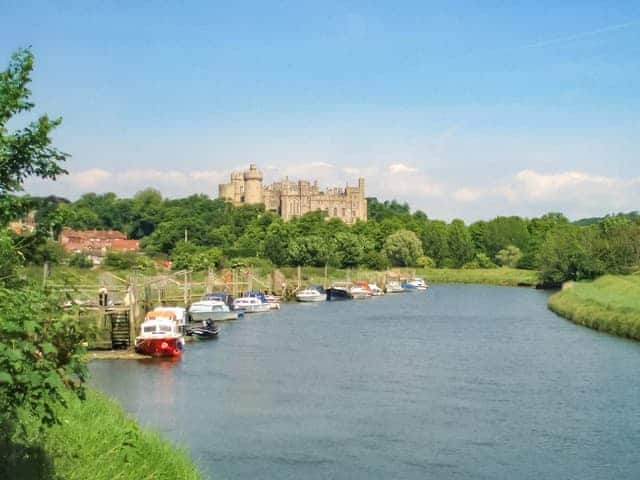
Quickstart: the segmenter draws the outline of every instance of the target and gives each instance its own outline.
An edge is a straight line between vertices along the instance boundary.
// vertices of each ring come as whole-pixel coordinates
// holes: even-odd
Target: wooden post
[[[43,270],[43,280],[42,285],[43,289],[46,288],[48,277],[49,277],[50,265],[49,261],[45,261],[44,263]]]
[[[299,264],[297,267],[297,289],[299,290],[301,287],[301,267]]]
[[[323,287],[325,290],[328,286],[328,263],[325,263],[324,270],[324,278]]]
[[[135,289],[135,274],[130,275],[130,283],[128,288],[129,308],[129,345],[133,345],[135,341],[136,333],[136,303],[137,301]]]

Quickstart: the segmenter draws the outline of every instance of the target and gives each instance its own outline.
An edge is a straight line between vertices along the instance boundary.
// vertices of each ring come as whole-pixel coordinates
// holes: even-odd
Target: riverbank
[[[549,298],[548,307],[557,314],[577,324],[615,335],[640,340],[640,275],[620,276],[606,275],[594,281],[566,284],[564,289]]]
[[[15,460],[0,466],[1,478],[82,480],[86,479],[99,480],[136,480],[145,479],[164,480],[183,479],[194,480],[203,478],[200,471],[190,460],[187,452],[174,446],[155,432],[141,428],[117,404],[100,393],[89,389],[85,402],[73,397],[68,397],[68,408],[60,408],[60,424],[49,429],[43,437],[38,436],[36,426],[25,422],[28,435],[26,443],[16,443],[10,446],[11,451]]]

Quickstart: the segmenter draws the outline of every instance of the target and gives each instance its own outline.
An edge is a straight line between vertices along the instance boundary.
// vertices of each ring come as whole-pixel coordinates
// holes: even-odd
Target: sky
[[[217,197],[217,184],[228,180],[229,173],[256,162],[268,182],[285,177],[315,180],[327,187],[355,184],[359,176],[365,177],[367,196],[403,201],[435,218],[473,221],[501,215],[535,216],[557,210],[574,219],[640,209],[640,1],[403,1],[135,1],[0,1],[0,70],[18,47],[31,46],[36,60],[31,88],[36,113],[64,117],[54,136],[55,145],[72,155],[66,164],[69,174],[55,182],[30,180],[25,188],[33,195],[57,194],[73,199],[90,190],[128,196],[147,187],[157,188],[168,198],[203,192]],[[12,120],[12,126],[21,127],[30,117]]]

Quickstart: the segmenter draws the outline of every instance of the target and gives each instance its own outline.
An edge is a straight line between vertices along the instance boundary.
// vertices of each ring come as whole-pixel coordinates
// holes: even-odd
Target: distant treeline
[[[604,273],[628,273],[640,264],[640,216],[636,213],[615,215],[572,223],[561,213],[549,213],[538,218],[500,217],[467,225],[458,219],[448,222],[431,219],[422,211],[411,213],[409,205],[391,201],[380,202],[374,198],[368,199],[369,221],[348,226],[338,219],[325,220],[322,212],[314,212],[284,223],[276,213],[266,212],[262,206],[234,206],[219,199],[213,200],[205,195],[195,195],[180,199],[165,199],[157,190],[147,189],[130,198],[118,198],[114,193],[100,194],[88,193],[73,203],[54,198],[36,200],[37,220],[55,234],[64,226],[80,229],[117,229],[140,241],[143,249],[149,256],[164,256],[173,260],[176,267],[205,268],[212,264],[224,266],[240,259],[269,262],[276,266],[297,265],[384,268],[391,266],[422,266],[464,268],[493,268],[499,265],[539,270],[542,282],[549,285],[572,279],[593,278]],[[186,230],[189,241],[184,241]]]

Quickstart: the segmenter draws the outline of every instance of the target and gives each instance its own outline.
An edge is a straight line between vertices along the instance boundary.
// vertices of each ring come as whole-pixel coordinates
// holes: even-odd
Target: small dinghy
[[[188,325],[185,332],[187,336],[189,336],[200,339],[204,340],[208,339],[217,338],[218,335],[221,329],[216,323],[211,320],[203,320],[202,322]]]

